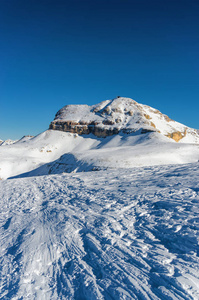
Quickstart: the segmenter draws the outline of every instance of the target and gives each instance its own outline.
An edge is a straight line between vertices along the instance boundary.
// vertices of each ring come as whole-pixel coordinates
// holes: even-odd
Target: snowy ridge
[[[21,139],[17,140],[14,140],[8,139],[4,141],[2,140],[0,140],[0,146],[3,146],[12,145],[19,142],[23,142],[27,141],[32,138],[34,137],[30,135],[25,135],[27,136],[23,136]]]
[[[10,139],[3,141],[0,140],[0,146],[12,145],[13,144],[16,142],[17,142],[17,140],[13,140]]]
[[[33,138],[34,138],[34,136],[28,135],[24,136],[22,138],[15,142],[16,143],[18,143],[19,141],[19,143],[28,141],[29,140]]]

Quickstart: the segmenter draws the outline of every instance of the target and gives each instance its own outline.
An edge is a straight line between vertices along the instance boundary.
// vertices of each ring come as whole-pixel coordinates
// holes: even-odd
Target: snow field
[[[177,143],[170,139],[163,136],[159,133],[133,134],[120,134],[104,138],[98,138],[91,134],[82,136],[65,132],[48,130],[37,136],[26,141],[20,141],[12,145],[0,147],[0,178],[3,179],[20,175],[22,177],[62,173],[65,172],[76,172],[89,171],[98,169],[117,168],[126,168],[170,164],[180,164],[197,162],[199,159],[199,148],[198,144],[193,144]]]
[[[7,299],[116,299],[195,299],[199,298],[198,219],[199,203],[199,164],[195,163],[181,166],[159,166],[136,168],[108,170],[93,172],[52,175],[8,180],[0,182],[0,235],[1,239],[0,254],[0,299]]]

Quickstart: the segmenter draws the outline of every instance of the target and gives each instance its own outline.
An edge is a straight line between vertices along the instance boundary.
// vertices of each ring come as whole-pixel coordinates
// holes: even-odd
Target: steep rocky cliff
[[[140,104],[132,99],[122,97],[118,97],[112,100],[107,100],[93,106],[83,105],[67,105],[57,112],[54,121],[51,122],[49,129],[57,130],[74,133],[81,135],[91,133],[98,137],[104,137],[120,133],[120,132],[127,133],[134,133],[158,132],[177,142],[194,143],[199,143],[199,135],[197,131],[172,120],[167,116],[163,114],[159,111],[149,106]]]

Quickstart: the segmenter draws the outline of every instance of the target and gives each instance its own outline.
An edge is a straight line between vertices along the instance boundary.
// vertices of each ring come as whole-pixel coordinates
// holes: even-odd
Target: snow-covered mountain
[[[76,105],[66,106],[57,113],[55,119],[50,126],[51,129],[44,132],[35,137],[25,137],[13,144],[9,146],[0,147],[0,177],[3,179],[14,176],[27,176],[51,174],[66,172],[89,171],[110,168],[126,168],[167,164],[176,164],[196,162],[199,160],[199,150],[198,143],[199,139],[197,131],[186,126],[171,120],[166,116],[147,106],[139,104],[132,99],[120,98],[105,101],[93,106],[81,105]],[[177,142],[173,141],[178,137],[183,137]]]
[[[0,146],[12,145],[13,144],[18,141],[16,140],[6,139],[8,140],[2,141],[1,139],[0,144]]]
[[[58,112],[49,129],[35,137],[27,136],[14,143],[0,147],[0,179],[7,179],[0,182],[0,299],[47,300],[74,300],[78,299],[95,300],[199,300],[199,294],[199,215],[199,154],[198,131],[173,121],[153,108],[139,104],[132,99],[119,97],[113,100],[108,100],[93,106],[82,105],[65,107]]]
[[[87,105],[67,105],[58,111],[53,122],[51,122],[49,129],[58,130],[81,134],[87,134],[92,133],[99,137],[104,137],[120,133],[133,133],[137,132],[141,133],[152,132],[158,132],[178,142],[180,141],[186,143],[199,143],[199,135],[197,130],[188,127],[172,120],[167,116],[163,114],[158,110],[146,105],[140,104],[129,98],[119,97],[115,99],[104,101],[96,105],[89,106]]]
[[[12,145],[18,142],[22,142],[27,141],[32,138],[34,137],[30,135],[25,135],[27,136],[23,136],[21,139],[17,140],[13,140],[9,139],[2,141],[4,140],[0,140],[0,146]]]

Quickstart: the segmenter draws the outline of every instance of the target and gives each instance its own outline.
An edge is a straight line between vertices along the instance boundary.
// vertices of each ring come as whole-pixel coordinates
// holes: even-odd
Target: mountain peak
[[[130,98],[122,97],[118,97],[111,100],[106,100],[92,106],[86,105],[67,105],[65,106],[57,112],[54,120],[50,125],[49,129],[57,130],[79,134],[79,135],[91,133],[99,137],[104,137],[120,133],[121,132],[126,134],[135,133],[158,132],[177,142],[194,143],[199,143],[199,136],[197,131],[170,119],[167,115],[163,114],[158,110],[146,105],[141,104]]]

